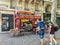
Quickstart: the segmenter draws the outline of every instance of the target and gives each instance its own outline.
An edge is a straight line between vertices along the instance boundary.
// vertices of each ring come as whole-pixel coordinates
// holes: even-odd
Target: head
[[[50,25],[54,26],[54,24],[51,20]]]
[[[41,19],[37,19],[37,22],[41,21]]]
[[[35,20],[38,22],[39,22],[39,19]]]

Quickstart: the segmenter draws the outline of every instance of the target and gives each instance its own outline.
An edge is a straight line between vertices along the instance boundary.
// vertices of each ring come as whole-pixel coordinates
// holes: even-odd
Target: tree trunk
[[[56,21],[56,14],[57,4],[57,0],[53,0],[52,5],[51,17],[51,20],[55,25]]]

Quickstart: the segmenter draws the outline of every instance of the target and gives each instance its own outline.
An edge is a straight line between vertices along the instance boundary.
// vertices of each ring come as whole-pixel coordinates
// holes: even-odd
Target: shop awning
[[[25,14],[34,14],[31,12],[25,12]]]
[[[18,11],[18,14],[24,14],[24,11]]]

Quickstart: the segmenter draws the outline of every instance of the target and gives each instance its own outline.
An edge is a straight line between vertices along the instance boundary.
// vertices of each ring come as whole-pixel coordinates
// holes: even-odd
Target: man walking
[[[40,28],[39,33],[40,41],[41,45],[44,45],[44,31],[45,25],[44,21],[40,21],[42,20],[38,21],[38,27]]]

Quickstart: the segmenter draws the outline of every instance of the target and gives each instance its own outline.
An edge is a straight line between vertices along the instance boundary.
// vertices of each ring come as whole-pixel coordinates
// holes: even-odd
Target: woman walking
[[[53,22],[50,22],[49,30],[50,36],[50,45],[54,45],[52,43],[54,40],[55,44],[56,45],[57,45],[57,42],[55,38],[54,37],[55,32],[54,28],[55,26]]]

